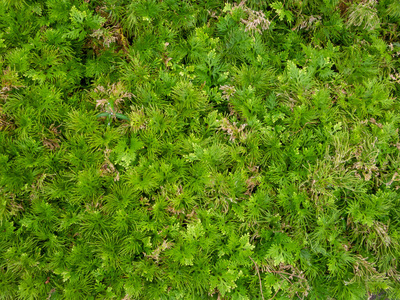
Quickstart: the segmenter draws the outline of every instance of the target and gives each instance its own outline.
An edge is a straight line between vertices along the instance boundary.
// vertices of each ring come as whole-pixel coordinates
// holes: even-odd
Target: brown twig
[[[279,274],[289,275],[289,277],[296,277],[302,279],[306,279],[302,276],[298,276],[300,275],[291,274],[286,272],[281,271],[269,270],[268,270],[268,272]]]
[[[260,289],[262,299],[265,300],[265,299],[263,295],[262,284],[261,277],[259,272],[259,268],[256,262],[249,256],[250,260],[251,259],[255,265],[256,271],[258,275],[259,279]]]
[[[277,290],[273,296],[273,297],[268,300],[273,300],[279,291],[281,289],[277,289]]]

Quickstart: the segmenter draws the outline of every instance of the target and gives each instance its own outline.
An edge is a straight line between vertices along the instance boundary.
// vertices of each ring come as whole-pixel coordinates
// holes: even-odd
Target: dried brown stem
[[[263,295],[262,284],[261,278],[258,265],[257,264],[250,256],[248,257],[252,260],[255,265],[256,271],[258,275],[259,279],[260,289],[262,299],[265,300]]]

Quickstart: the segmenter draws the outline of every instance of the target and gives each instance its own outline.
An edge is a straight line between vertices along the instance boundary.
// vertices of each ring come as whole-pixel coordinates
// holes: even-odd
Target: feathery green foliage
[[[384,292],[391,300],[400,298],[399,268],[400,248],[400,143],[399,136],[400,114],[400,3],[395,0],[304,0],[269,1],[246,0],[239,3],[216,1],[95,0],[91,1],[64,0],[22,1],[0,0],[0,299],[367,299],[369,295]]]

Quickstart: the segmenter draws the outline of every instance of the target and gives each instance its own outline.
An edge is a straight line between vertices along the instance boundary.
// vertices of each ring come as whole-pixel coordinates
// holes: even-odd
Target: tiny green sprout
[[[98,118],[104,117],[108,118],[107,119],[108,126],[110,126],[112,119],[116,119],[127,120],[129,121],[129,118],[123,114],[114,112],[114,105],[113,101],[109,101],[108,106],[108,108],[106,112],[103,112],[97,115]]]
[[[94,89],[94,91],[97,95],[97,97],[99,93],[104,98],[96,100],[96,108],[100,106],[103,110],[103,112],[97,115],[98,118],[105,117],[107,118],[108,127],[111,123],[112,119],[117,119],[126,120],[130,121],[128,117],[122,114],[117,112],[119,109],[119,104],[124,101],[124,98],[131,98],[132,94],[125,91],[125,89],[122,83],[118,82],[108,86],[108,88],[104,88],[103,86],[99,86]]]

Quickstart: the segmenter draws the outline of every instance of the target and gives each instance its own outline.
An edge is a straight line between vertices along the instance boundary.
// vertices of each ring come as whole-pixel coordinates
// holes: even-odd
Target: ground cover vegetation
[[[249,0],[236,3],[213,0],[191,1],[165,0],[86,0],[0,0],[0,299],[367,299],[370,294],[383,292],[393,299],[400,299],[399,246],[400,224],[400,143],[399,139],[400,53],[400,2],[395,0]]]

